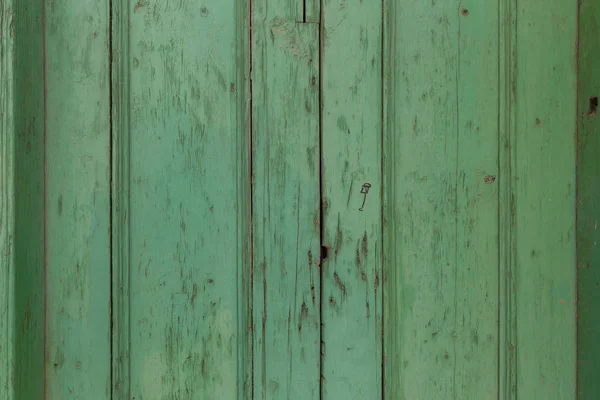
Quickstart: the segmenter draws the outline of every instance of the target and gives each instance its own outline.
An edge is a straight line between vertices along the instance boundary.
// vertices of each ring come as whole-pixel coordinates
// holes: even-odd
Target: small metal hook
[[[361,188],[361,189],[360,193],[365,195],[364,196],[363,202],[361,208],[359,208],[359,211],[363,211],[365,205],[366,199],[368,193],[370,188],[371,188],[371,184],[369,183],[364,183]]]

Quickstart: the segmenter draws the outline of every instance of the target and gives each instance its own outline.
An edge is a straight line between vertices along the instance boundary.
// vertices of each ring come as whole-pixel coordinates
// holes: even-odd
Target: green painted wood
[[[514,210],[515,205],[513,193],[513,184],[515,180],[515,172],[512,168],[516,155],[512,144],[517,133],[516,124],[516,100],[515,80],[517,64],[516,50],[517,40],[516,17],[517,19],[516,2],[511,0],[504,0],[499,2],[499,44],[498,48],[499,64],[499,110],[498,114],[499,134],[499,207],[498,211],[499,229],[499,311],[498,317],[499,331],[499,399],[516,399],[516,383],[516,309],[515,282],[512,278],[515,273],[514,257],[517,238],[514,232],[516,217]]]
[[[114,76],[113,102],[120,103],[114,116],[117,185],[127,179],[125,186],[115,186],[115,213],[116,229],[115,260],[117,321],[112,339],[119,341],[116,363],[125,363],[115,374],[119,397],[140,399],[173,398],[244,398],[242,382],[246,373],[245,343],[247,328],[244,320],[247,310],[242,298],[246,286],[249,194],[245,189],[249,180],[246,137],[247,101],[243,53],[247,10],[243,1],[213,1],[203,2],[131,1],[119,8],[121,20],[115,20],[115,48],[120,68]],[[119,82],[125,82],[127,91],[119,90]],[[122,188],[128,190],[126,197],[119,192]],[[125,302],[117,298],[128,295]]]
[[[15,304],[14,277],[15,272],[14,253],[15,216],[14,212],[15,188],[15,179],[14,108],[14,27],[13,22],[14,10],[12,1],[4,0],[0,2],[0,399],[13,400],[15,351],[14,346],[15,334],[14,330],[15,322],[14,308]]]
[[[65,0],[52,2],[23,1],[7,12],[10,32],[2,38],[3,44],[14,39],[14,81],[3,84],[14,85],[14,174],[15,179],[14,234],[14,275],[8,270],[11,279],[3,282],[14,291],[14,301],[8,312],[14,316],[9,337],[14,337],[12,353],[17,354],[6,372],[16,398],[93,398],[108,398],[110,381],[109,336],[109,302],[105,294],[109,287],[109,147],[108,134],[109,110],[108,87],[108,10],[86,1],[78,2]],[[8,144],[13,132],[3,131]]]
[[[380,399],[382,395],[382,207],[381,195],[382,107],[382,4],[375,2],[349,1],[343,2],[326,0],[323,5],[322,62],[322,181],[324,210],[323,245],[328,247],[328,257],[323,264],[323,320],[322,399]]]
[[[578,282],[577,314],[578,320],[578,362],[577,366],[578,378],[578,400],[592,400],[600,397],[600,381],[597,374],[600,369],[600,322],[597,305],[600,304],[600,252],[598,246],[600,239],[600,231],[598,231],[600,187],[598,183],[600,140],[599,110],[597,101],[600,96],[600,60],[597,48],[600,32],[600,4],[594,1],[582,0],[579,7],[578,66],[578,132],[577,155],[577,236]]]
[[[13,243],[14,259],[14,326],[14,360],[14,399],[43,399],[44,387],[44,340],[45,336],[44,267],[44,112],[44,82],[42,2],[18,1],[13,3],[14,61],[14,166],[15,176],[14,239]]]
[[[599,7],[593,2],[541,2],[530,0],[395,2],[293,0],[157,1],[0,0],[0,399],[150,399],[159,398],[364,399],[572,399],[598,398],[595,305],[598,299],[596,239],[597,113],[592,98],[598,96],[597,40]]]
[[[389,4],[386,8],[386,102],[386,136],[385,155],[386,213],[385,244],[386,274],[385,298],[386,392],[389,398],[469,398],[488,399],[497,398],[498,332],[497,318],[498,302],[498,118],[498,5],[492,2],[405,2],[401,5]]]
[[[111,380],[112,398],[117,399],[122,398],[131,399],[130,370],[130,332],[129,328],[130,302],[130,243],[129,236],[130,222],[129,218],[130,178],[129,171],[130,141],[129,133],[130,97],[130,62],[131,58],[129,34],[130,18],[128,2],[113,2],[111,10],[112,18],[110,22],[111,38],[111,127],[112,132],[111,173],[112,180],[111,191],[111,235],[112,276],[111,299],[111,361],[112,373]]]
[[[312,23],[302,23],[295,2],[268,0],[254,0],[252,4],[252,171],[253,295],[254,357],[254,399],[318,399],[320,383],[320,258],[319,117],[319,25]]]
[[[511,133],[510,151],[514,154],[511,170],[514,177],[512,184],[513,210],[515,217],[512,232],[514,236],[512,284],[514,288],[516,331],[516,397],[523,399],[570,399],[576,396],[576,303],[575,204],[576,183],[575,179],[576,109],[576,66],[577,4],[556,0],[541,3],[533,0],[521,0],[517,3],[515,28],[517,33],[515,53],[517,67],[513,82],[515,93],[515,131]]]
[[[475,0],[464,0],[458,4],[458,35],[456,120],[457,124],[456,165],[456,235],[454,242],[456,247],[455,276],[453,352],[456,356],[453,367],[455,397],[478,399],[495,398],[498,387],[498,328],[497,321],[499,280],[498,219],[499,195],[498,168],[499,129],[498,124],[498,33],[498,4],[494,2],[482,2]]]
[[[45,194],[44,198],[45,236],[46,333],[45,337],[46,399],[110,399],[110,322],[110,275],[109,216],[110,192],[109,77],[108,4],[99,4],[94,0],[56,0],[46,2],[44,10],[45,45],[44,78],[45,100],[44,104]]]
[[[302,22],[309,23],[320,23],[321,19],[321,6],[322,0],[291,0],[298,3],[298,4],[302,3],[303,11],[303,15]]]

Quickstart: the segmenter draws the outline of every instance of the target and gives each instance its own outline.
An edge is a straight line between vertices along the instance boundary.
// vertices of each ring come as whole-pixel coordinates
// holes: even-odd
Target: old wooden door
[[[583,400],[600,398],[600,320],[595,314],[600,301],[598,130],[600,3],[593,0],[47,0],[0,0],[0,255],[0,399],[136,399],[298,399],[360,400],[503,399]]]

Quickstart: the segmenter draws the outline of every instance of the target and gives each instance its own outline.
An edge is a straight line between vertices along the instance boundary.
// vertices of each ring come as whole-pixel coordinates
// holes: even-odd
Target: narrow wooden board
[[[298,15],[298,3],[272,0],[257,0],[252,2],[252,155],[253,187],[252,192],[254,360],[254,399],[319,399],[320,359],[320,268],[319,131],[319,29],[318,24],[302,23],[302,15]]]
[[[99,4],[94,0],[57,0],[45,3],[43,26],[45,30],[45,123],[44,127],[45,167],[45,230],[46,339],[46,399],[110,399],[110,332],[110,301],[106,294],[110,292],[110,129],[108,4]]]
[[[499,254],[499,223],[498,219],[499,197],[499,140],[498,109],[499,105],[498,26],[499,18],[497,1],[464,0],[457,4],[458,38],[456,119],[457,123],[456,188],[456,260],[454,274],[455,293],[453,345],[454,361],[454,399],[496,399],[498,388],[498,352]]]
[[[514,138],[517,133],[516,124],[516,100],[515,79],[517,71],[517,56],[516,51],[517,41],[516,18],[517,20],[516,2],[512,0],[499,0],[499,80],[499,107],[498,111],[499,139],[499,206],[498,210],[499,232],[499,316],[498,320],[499,336],[499,369],[498,373],[499,389],[498,398],[503,399],[515,399],[517,387],[516,368],[516,310],[515,281],[510,277],[514,276],[516,239],[514,229],[516,216],[514,212],[515,203],[514,193],[515,172],[513,167],[516,152],[512,151]]]
[[[14,388],[15,313],[15,293],[14,289],[15,275],[14,253],[15,217],[15,151],[14,78],[14,24],[13,19],[14,15],[13,2],[8,0],[0,0],[0,399],[13,400]]]
[[[328,248],[328,258],[323,262],[322,337],[323,342],[322,399],[380,399],[382,395],[382,240],[381,206],[382,180],[382,3],[355,0],[342,2],[327,0],[323,2],[322,53],[322,182],[324,213],[323,245]]]
[[[129,196],[126,205],[121,198],[114,200],[128,213],[115,216],[129,221],[120,233],[119,251],[126,251],[116,273],[128,279],[123,295],[128,295],[127,315],[118,322],[114,340],[122,340],[117,356],[128,360],[124,375],[116,375],[127,398],[143,399],[214,398],[244,398],[240,382],[244,381],[244,365],[250,358],[242,356],[247,330],[243,323],[243,273],[247,268],[247,206],[248,192],[243,196],[243,182],[250,180],[247,172],[248,132],[242,123],[247,117],[241,96],[246,95],[243,64],[239,49],[244,23],[239,13],[249,13],[244,1],[167,2],[155,0],[129,2],[128,21],[116,41],[128,43],[129,49],[119,54],[128,78],[128,93],[114,93],[127,111],[124,120],[114,121],[126,143],[115,147],[128,153],[115,155],[122,164],[116,170],[128,173]]]
[[[386,3],[385,72],[386,101],[385,106],[386,140],[384,148],[385,202],[385,323],[386,397],[398,399],[425,398],[464,398],[497,399],[498,293],[498,185],[497,181],[498,139],[497,117],[498,95],[498,4],[484,2],[434,2]]]
[[[14,3],[13,29],[14,41],[14,125],[15,133],[14,154],[15,178],[14,273],[14,352],[19,355],[14,358],[14,394],[20,394],[14,398],[41,399],[44,395],[44,360],[45,356],[44,341],[45,334],[44,241],[44,82],[42,3],[38,2],[31,4],[19,1]],[[30,383],[38,382],[37,386]]]
[[[515,27],[517,31],[516,55],[517,71],[513,82],[515,93],[515,127],[510,145],[515,158],[511,168],[514,177],[512,194],[515,214],[513,233],[515,240],[513,272],[509,278],[514,288],[516,329],[514,349],[516,356],[516,397],[523,399],[572,399],[576,397],[576,280],[575,203],[576,183],[574,166],[576,162],[576,66],[577,2],[521,0],[517,3]]]
[[[578,378],[578,395],[580,400],[590,400],[600,398],[600,380],[597,375],[600,370],[600,318],[598,318],[598,306],[600,302],[600,237],[598,226],[600,219],[600,186],[598,182],[600,167],[600,111],[598,103],[600,96],[600,55],[598,51],[598,37],[600,30],[600,3],[592,0],[581,0],[579,9],[578,68],[578,112],[577,179],[577,232],[578,288],[577,310],[578,324],[578,362],[577,366]]]

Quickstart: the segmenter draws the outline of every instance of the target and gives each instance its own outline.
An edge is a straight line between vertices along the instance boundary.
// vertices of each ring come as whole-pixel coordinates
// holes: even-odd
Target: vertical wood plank
[[[46,322],[46,399],[110,399],[110,256],[109,233],[110,172],[109,93],[109,21],[108,2],[98,2],[94,0],[47,0],[44,7],[45,47],[45,236]]]
[[[597,374],[600,369],[600,321],[598,317],[597,306],[600,302],[600,257],[598,221],[600,220],[600,186],[598,182],[598,171],[600,171],[600,133],[598,101],[600,94],[600,56],[597,50],[600,31],[600,3],[588,0],[581,0],[579,9],[578,58],[578,133],[577,160],[577,233],[578,289],[577,309],[578,325],[578,362],[577,366],[578,378],[578,399],[583,400],[600,398],[600,381]]]
[[[42,399],[44,395],[44,362],[45,358],[44,339],[45,335],[44,318],[45,313],[44,260],[44,103],[43,21],[42,2],[29,0],[15,2],[14,17],[14,82],[15,148],[15,234],[14,238],[15,292],[14,313],[15,311],[14,352],[19,355],[15,358],[14,391],[18,398]],[[40,383],[32,386],[31,381]]]
[[[303,21],[307,23],[320,23],[321,17],[321,0],[302,0],[304,4],[304,10]]]
[[[407,3],[394,7],[388,29],[396,30],[388,41],[389,51],[386,57],[396,58],[393,67],[395,76],[389,96],[396,96],[386,112],[391,113],[389,131],[393,144],[386,148],[386,174],[393,177],[393,193],[388,197],[395,214],[389,226],[395,240],[388,248],[395,248],[396,255],[386,267],[387,281],[386,293],[389,299],[385,314],[390,316],[385,325],[392,336],[386,338],[386,343],[392,346],[390,372],[390,397],[408,399],[412,397],[433,398],[453,398],[455,391],[455,340],[456,331],[457,261],[457,133],[458,23],[459,13],[457,1],[433,3]]]
[[[237,289],[238,313],[237,318],[239,337],[237,356],[238,372],[237,384],[239,400],[253,399],[253,380],[254,376],[253,365],[253,316],[252,257],[252,191],[251,138],[252,134],[251,117],[251,55],[250,30],[251,13],[250,0],[239,0],[237,4],[236,21],[236,62],[238,86],[238,94],[236,100],[237,113],[236,117],[236,145],[239,152],[244,151],[244,156],[236,158],[238,215],[237,220],[237,239],[238,247],[237,258],[238,272]]]
[[[319,28],[317,24],[297,23],[296,6],[290,2],[271,0],[254,0],[252,6],[252,80],[253,248],[254,384],[254,399],[319,399],[320,353],[320,270],[319,131]]]
[[[323,264],[323,366],[322,399],[380,399],[382,395],[382,329],[381,267],[382,235],[381,215],[382,85],[382,11],[380,2],[347,1],[343,2],[327,0],[323,2],[322,71],[322,132],[324,224],[323,245],[328,248],[328,257]]]
[[[496,182],[498,146],[497,110],[498,105],[497,4],[472,2],[406,2],[400,4],[385,2],[386,43],[385,50],[385,144],[384,148],[385,202],[385,311],[385,389],[388,397],[401,399],[420,398],[497,398],[497,369],[498,245],[498,191]]]
[[[498,30],[499,18],[497,1],[462,0],[458,6],[457,112],[456,199],[456,260],[454,264],[455,306],[453,340],[454,366],[454,397],[458,399],[496,399],[498,391],[498,326],[499,278],[498,273],[499,259],[498,236],[499,230],[498,211],[499,207],[498,156],[499,141],[498,110],[499,103]]]
[[[112,281],[111,308],[111,382],[113,399],[131,399],[130,360],[130,277],[130,186],[131,182],[130,171],[130,111],[131,106],[130,89],[130,68],[131,64],[130,41],[130,4],[125,1],[113,1],[111,5],[111,19],[110,23],[111,35],[111,128],[112,132],[111,173],[112,182],[111,233]]]
[[[498,211],[499,225],[499,337],[499,399],[515,399],[517,386],[516,370],[516,302],[515,267],[516,244],[515,225],[516,221],[514,187],[516,181],[514,168],[516,153],[513,149],[517,133],[516,90],[515,79],[517,72],[517,35],[516,22],[517,16],[515,0],[499,0],[499,108],[498,112],[499,116],[499,207]]]
[[[577,3],[554,0],[542,3],[532,0],[518,0],[516,26],[518,33],[516,87],[516,129],[511,151],[515,152],[513,169],[514,173],[515,221],[514,234],[516,239],[515,270],[513,276],[516,293],[516,355],[517,397],[523,399],[573,399],[576,395],[576,276],[575,217],[576,69]]]
[[[123,137],[129,137],[128,156],[118,155],[128,165],[121,172],[130,174],[128,214],[122,216],[129,224],[118,240],[129,240],[129,262],[116,268],[128,268],[129,314],[117,329],[129,329],[128,333],[115,332],[113,337],[121,339],[129,334],[130,346],[120,344],[128,355],[129,382],[120,382],[133,399],[174,398],[244,398],[241,384],[246,373],[244,353],[247,335],[241,289],[246,285],[249,192],[242,193],[249,178],[248,170],[247,115],[243,99],[247,94],[243,59],[245,30],[240,13],[249,13],[245,1],[168,2],[152,0],[129,2],[128,40],[129,50],[120,54],[128,76],[129,93],[122,93],[117,99],[129,107],[123,122],[116,121]]]
[[[13,2],[8,0],[0,0],[0,398],[8,400],[13,399],[14,389],[14,349],[15,315],[14,266],[15,202],[15,179],[14,158],[15,154],[14,95],[13,89],[15,84],[13,68],[14,58],[14,28],[13,21],[14,13]]]

